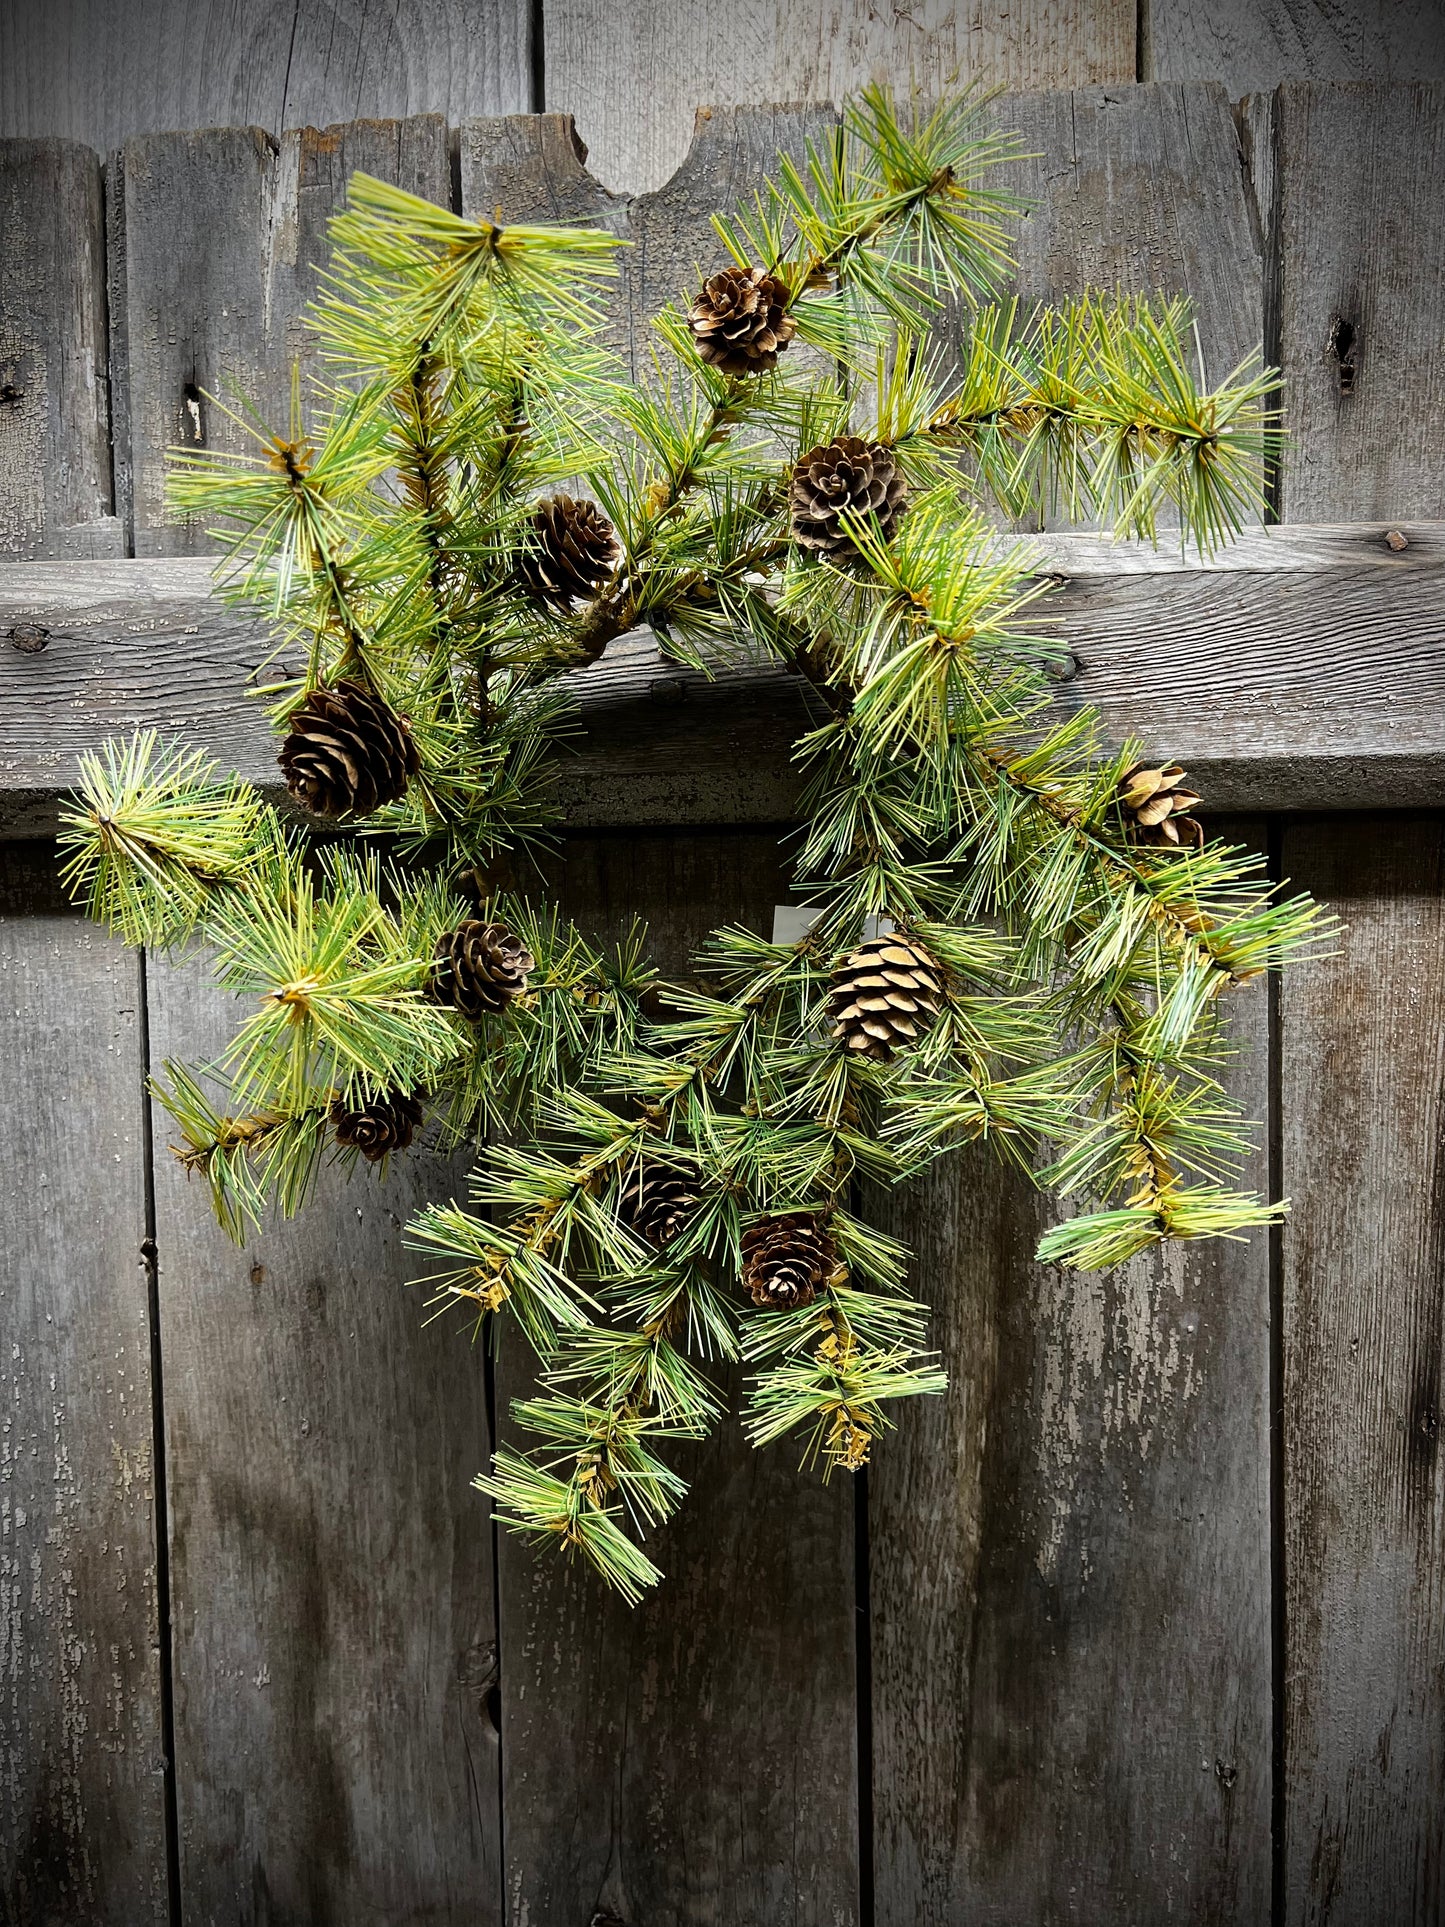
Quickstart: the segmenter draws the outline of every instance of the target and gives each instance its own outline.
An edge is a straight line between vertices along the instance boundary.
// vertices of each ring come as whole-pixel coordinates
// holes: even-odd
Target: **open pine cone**
[[[692,304],[688,318],[701,359],[725,374],[735,376],[759,374],[772,369],[794,335],[796,323],[787,311],[788,291],[784,283],[763,269],[734,266],[721,271],[706,282]]]
[[[918,940],[890,933],[869,939],[843,960],[834,973],[828,1004],[834,1038],[850,1050],[884,1062],[924,1034],[937,1016],[943,981],[938,965]]]
[[[330,1115],[337,1143],[344,1147],[354,1146],[368,1162],[377,1163],[390,1152],[408,1148],[423,1119],[423,1105],[418,1095],[393,1090],[377,1097],[359,1108],[349,1108],[339,1098],[333,1103]]]
[[[853,537],[843,519],[845,512],[865,517],[871,512],[877,517],[884,539],[890,541],[906,502],[907,489],[892,451],[881,445],[867,443],[857,436],[843,435],[804,454],[794,467],[789,495],[793,537],[802,547],[819,553],[841,554],[854,549]]]
[[[1187,812],[1202,799],[1184,783],[1185,772],[1181,765],[1170,764],[1160,767],[1135,765],[1120,780],[1117,794],[1120,811],[1131,837],[1138,842],[1155,846],[1200,848],[1204,840],[1203,826]]]
[[[548,606],[564,611],[595,596],[613,572],[621,552],[612,522],[595,503],[560,493],[538,503],[531,520],[531,544],[518,559],[518,573],[530,591]]]
[[[409,726],[381,698],[358,682],[343,679],[331,687],[314,689],[293,713],[278,758],[291,797],[318,816],[368,815],[383,805],[400,799],[420,764]]]
[[[619,1197],[619,1215],[639,1236],[660,1248],[680,1231],[698,1200],[692,1177],[679,1168],[660,1161],[639,1161],[627,1170]]]
[[[820,1218],[814,1213],[802,1211],[764,1218],[742,1234],[743,1282],[757,1306],[780,1310],[807,1306],[826,1285],[837,1264],[836,1244]]]
[[[526,991],[528,975],[535,967],[535,960],[518,936],[502,924],[467,918],[440,938],[436,947],[430,987],[433,1000],[450,1006],[471,1020],[499,1013],[507,1004]]]

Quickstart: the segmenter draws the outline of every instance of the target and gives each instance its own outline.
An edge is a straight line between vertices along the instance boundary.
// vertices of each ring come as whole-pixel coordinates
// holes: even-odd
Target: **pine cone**
[[[527,588],[543,603],[565,612],[577,602],[592,599],[614,571],[620,552],[613,524],[595,503],[561,493],[538,503],[531,520],[531,545],[519,556],[518,571]]]
[[[1147,845],[1200,848],[1205,840],[1202,825],[1187,812],[1202,799],[1184,784],[1185,770],[1175,763],[1159,767],[1135,765],[1120,779],[1117,795],[1121,815],[1133,840]]]
[[[708,279],[691,305],[689,320],[701,359],[725,375],[742,376],[764,373],[772,369],[792,338],[797,324],[787,310],[789,296],[786,285],[763,269],[732,266]]]
[[[423,1105],[418,1095],[393,1090],[373,1099],[359,1108],[349,1108],[338,1098],[333,1104],[330,1113],[337,1143],[342,1146],[354,1146],[369,1163],[377,1163],[390,1152],[408,1148],[423,1119]]]
[[[802,1211],[765,1218],[744,1232],[742,1239],[743,1282],[756,1305],[781,1310],[807,1306],[826,1285],[837,1264],[836,1245],[820,1219],[813,1213]]]
[[[436,1002],[449,1005],[471,1020],[502,1011],[507,1004],[527,990],[527,976],[535,967],[535,960],[517,935],[504,925],[468,918],[438,939],[429,991]]]
[[[658,1160],[647,1162],[639,1160],[627,1170],[619,1199],[619,1217],[646,1241],[660,1247],[680,1232],[697,1201],[697,1195],[690,1174],[677,1167]]]
[[[854,549],[853,537],[841,518],[846,510],[865,517],[870,511],[877,516],[884,539],[890,541],[906,502],[907,489],[892,452],[882,445],[870,444],[855,436],[844,435],[805,454],[794,467],[790,490],[791,525],[795,540],[805,549],[836,555]]]
[[[401,798],[420,764],[407,721],[397,716],[381,698],[358,682],[343,679],[331,687],[314,689],[293,713],[278,759],[291,797],[315,814],[327,817],[368,814]]]
[[[887,1062],[899,1048],[906,1048],[928,1029],[938,1012],[942,985],[940,968],[921,943],[894,933],[868,939],[835,969],[828,1005],[835,1040],[843,1042],[848,1050]]]

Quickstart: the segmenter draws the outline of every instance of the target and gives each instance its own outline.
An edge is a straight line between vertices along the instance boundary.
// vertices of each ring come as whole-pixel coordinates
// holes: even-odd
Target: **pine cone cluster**
[[[639,1160],[627,1171],[619,1198],[619,1214],[624,1222],[647,1242],[660,1247],[669,1242],[682,1228],[697,1202],[697,1195],[691,1175],[675,1165],[655,1159],[648,1161]]]
[[[1154,846],[1200,848],[1204,840],[1203,826],[1187,812],[1202,799],[1184,783],[1185,770],[1175,763],[1159,767],[1135,765],[1120,779],[1117,794],[1119,808],[1129,834],[1137,842]]]
[[[550,607],[565,612],[579,602],[592,599],[611,576],[621,552],[612,522],[595,503],[560,493],[537,504],[530,523],[531,543],[518,560],[519,576],[533,595]]]
[[[793,469],[789,495],[792,532],[800,546],[821,554],[840,555],[855,549],[853,537],[843,518],[846,513],[866,517],[870,512],[877,517],[884,539],[891,540],[906,502],[907,489],[892,451],[881,445],[867,443],[857,436],[843,435],[804,454]]]
[[[278,758],[291,797],[314,814],[326,817],[370,814],[382,806],[402,798],[420,763],[407,721],[395,714],[383,699],[357,681],[341,680],[331,687],[314,689],[293,713]]]
[[[744,1232],[742,1239],[743,1282],[756,1306],[782,1310],[807,1306],[826,1285],[837,1267],[836,1245],[822,1220],[815,1213],[800,1211],[764,1218]]]
[[[356,1109],[348,1107],[339,1098],[333,1103],[330,1115],[337,1143],[344,1147],[355,1147],[368,1162],[377,1163],[391,1152],[408,1148],[423,1120],[423,1104],[417,1095],[401,1091],[391,1091],[376,1097]]]
[[[789,297],[786,285],[764,269],[732,266],[711,277],[700,290],[689,311],[689,321],[701,360],[730,376],[762,374],[772,369],[792,338],[797,324],[787,310]]]
[[[429,989],[434,1001],[450,1006],[472,1021],[501,1012],[507,1004],[527,991],[528,974],[535,968],[535,960],[520,938],[503,924],[467,918],[440,938],[436,946]]]
[[[918,941],[895,933],[870,938],[845,958],[834,972],[828,1005],[834,1038],[848,1049],[884,1063],[925,1033],[938,1014],[942,985],[941,968]]]

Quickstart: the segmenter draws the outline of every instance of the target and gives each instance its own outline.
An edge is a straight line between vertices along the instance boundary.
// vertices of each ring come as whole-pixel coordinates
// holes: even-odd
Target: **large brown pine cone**
[[[939,967],[920,942],[897,933],[869,938],[840,964],[834,973],[828,1006],[834,1037],[849,1050],[884,1062],[917,1040],[930,1027],[938,1013],[943,981]]]
[[[781,1310],[807,1306],[826,1285],[836,1266],[837,1251],[832,1237],[817,1214],[801,1211],[764,1218],[744,1232],[742,1239],[743,1282],[756,1305]]]
[[[319,816],[368,815],[383,805],[400,799],[420,764],[407,721],[395,714],[383,699],[358,682],[343,679],[331,687],[315,689],[293,713],[278,758],[291,797]]]
[[[1120,813],[1133,840],[1147,845],[1200,848],[1204,840],[1203,826],[1187,812],[1202,799],[1184,783],[1185,770],[1175,763],[1157,767],[1134,765],[1120,780],[1117,795]]]
[[[594,502],[560,493],[537,504],[530,524],[531,545],[518,558],[519,574],[531,593],[550,606],[563,611],[594,597],[613,572],[621,551],[611,521]]]
[[[688,318],[701,359],[724,374],[738,376],[760,374],[772,369],[792,338],[797,324],[787,310],[789,296],[786,285],[763,269],[732,266],[707,280],[693,302]]]
[[[857,436],[843,435],[806,453],[794,467],[790,489],[791,531],[800,546],[819,553],[842,554],[856,546],[844,519],[845,512],[866,518],[870,512],[877,517],[884,539],[890,541],[906,502],[907,489],[891,450],[881,445],[867,443]]]
[[[698,1200],[692,1176],[680,1168],[657,1160],[646,1161],[638,1160],[626,1170],[619,1198],[619,1215],[640,1237],[657,1246],[663,1246],[680,1231]]]
[[[349,1108],[339,1098],[333,1103],[330,1115],[338,1145],[345,1147],[354,1146],[368,1162],[376,1163],[393,1151],[407,1149],[423,1119],[423,1104],[417,1095],[401,1091],[392,1091],[379,1096],[358,1108]]]
[[[502,1011],[507,1004],[526,991],[528,973],[535,969],[535,960],[518,936],[502,924],[467,918],[439,939],[435,952],[430,988],[433,998],[473,1020]]]

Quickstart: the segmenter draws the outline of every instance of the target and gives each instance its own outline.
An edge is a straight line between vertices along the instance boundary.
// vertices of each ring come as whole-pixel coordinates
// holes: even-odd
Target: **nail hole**
[[[5,632],[6,638],[16,650],[23,653],[36,654],[44,652],[50,638],[50,630],[38,624],[21,623],[13,626]]]
[[[190,420],[192,440],[199,443],[205,440],[201,405],[202,401],[201,391],[192,381],[184,385],[183,393],[186,411]]]
[[[0,384],[0,405],[18,407],[23,398],[24,391],[12,383]]]
[[[1338,387],[1341,395],[1354,392],[1357,375],[1357,334],[1354,324],[1337,311],[1331,318],[1326,357],[1334,362]]]

